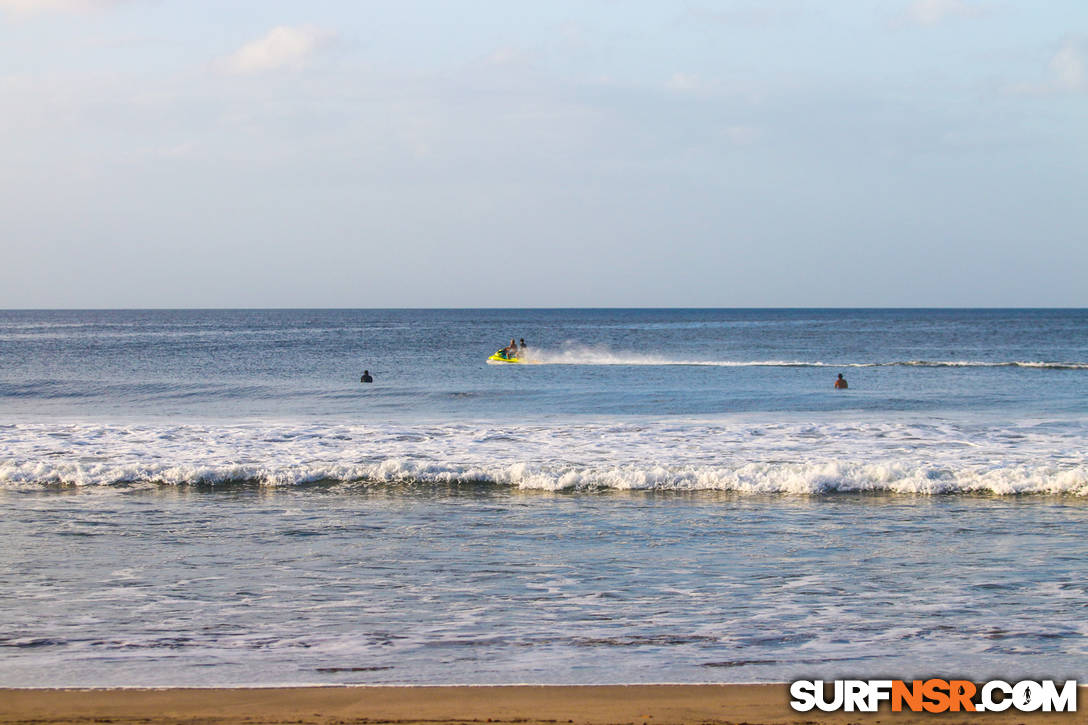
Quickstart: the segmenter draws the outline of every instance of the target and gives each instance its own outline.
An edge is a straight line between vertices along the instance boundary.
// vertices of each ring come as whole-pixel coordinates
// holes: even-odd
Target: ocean
[[[276,310],[0,311],[0,686],[767,682],[852,676],[1086,679],[1088,656],[1088,310],[926,310],[490,309],[486,310]],[[526,338],[534,365],[487,365],[484,360],[512,338]],[[850,389],[832,388],[840,372]]]

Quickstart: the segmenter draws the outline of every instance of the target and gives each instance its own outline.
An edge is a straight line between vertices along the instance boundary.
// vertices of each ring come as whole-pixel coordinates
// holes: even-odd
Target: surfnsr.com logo
[[[1059,686],[1053,680],[1009,682],[994,679],[979,686],[967,680],[927,679],[908,682],[901,680],[836,680],[830,683],[830,695],[823,680],[802,680],[793,682],[790,688],[791,706],[795,711],[808,712],[815,708],[825,712],[841,710],[848,712],[877,712],[882,703],[887,702],[892,712],[902,711],[939,713],[944,712],[1000,712],[1012,708],[1024,712],[1075,712],[1077,708],[1077,682],[1070,679]]]

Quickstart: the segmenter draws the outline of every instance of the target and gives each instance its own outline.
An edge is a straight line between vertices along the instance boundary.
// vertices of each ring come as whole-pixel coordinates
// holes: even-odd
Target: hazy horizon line
[[[246,306],[228,307],[54,307],[0,308],[0,312],[116,312],[173,311],[391,311],[435,311],[512,310],[521,311],[550,310],[554,311],[575,310],[725,310],[751,311],[774,310],[847,310],[866,311],[870,310],[939,311],[998,310],[1023,311],[1088,311],[1088,307],[1050,306],[1001,306],[997,305],[959,306],[849,306],[836,305],[815,306],[665,306],[532,306],[528,307],[482,306],[451,307],[435,306],[410,306],[392,307],[372,306],[350,307],[250,307]]]

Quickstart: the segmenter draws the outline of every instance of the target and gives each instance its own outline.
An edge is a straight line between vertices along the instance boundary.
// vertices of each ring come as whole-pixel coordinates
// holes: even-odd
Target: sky
[[[0,0],[0,308],[297,307],[789,307],[1088,306],[1088,4],[1082,0],[631,1],[627,0],[472,1]]]

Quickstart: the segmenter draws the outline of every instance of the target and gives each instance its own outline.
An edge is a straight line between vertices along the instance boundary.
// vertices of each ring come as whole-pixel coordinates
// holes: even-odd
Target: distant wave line
[[[694,360],[659,358],[654,356],[604,354],[600,355],[567,354],[563,353],[555,354],[544,353],[528,360],[534,364],[551,365],[650,366],[694,366],[719,367],[848,368],[912,367],[931,368],[1015,368],[1049,370],[1088,370],[1088,362],[1006,361],[941,361],[919,360],[873,362],[843,362],[772,360],[737,361],[723,360]]]

